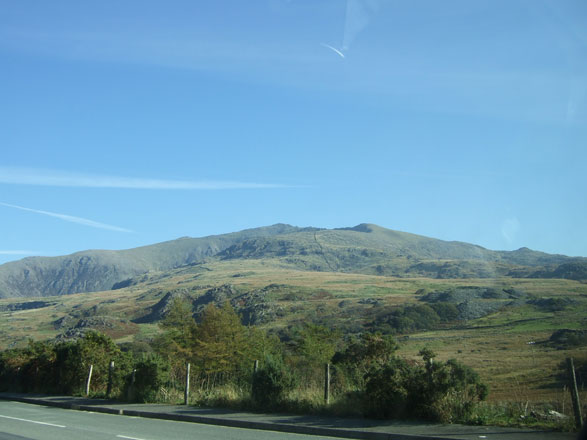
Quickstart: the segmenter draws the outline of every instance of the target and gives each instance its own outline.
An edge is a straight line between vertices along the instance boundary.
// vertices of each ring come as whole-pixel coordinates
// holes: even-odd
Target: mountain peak
[[[362,223],[353,227],[336,228],[336,230],[343,230],[359,232],[369,233],[373,232],[375,228],[380,228],[380,227],[374,224],[364,223]]]

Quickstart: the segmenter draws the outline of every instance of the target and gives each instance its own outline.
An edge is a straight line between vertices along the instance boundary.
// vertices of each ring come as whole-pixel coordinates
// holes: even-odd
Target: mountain
[[[500,276],[571,278],[575,275],[582,276],[587,268],[587,259],[548,254],[524,248],[514,251],[492,251],[476,245],[455,241],[445,241],[409,233],[386,229],[372,224],[361,224],[355,227],[326,230],[303,231],[271,237],[256,237],[241,241],[220,252],[217,256],[222,259],[252,259],[271,258],[305,270],[362,273],[403,277],[408,276],[423,276],[435,278],[488,278]],[[561,270],[560,265],[573,263],[573,270]]]
[[[454,241],[445,241],[383,228],[372,224],[363,224],[350,228],[331,229],[301,228],[283,224],[200,238],[184,238],[143,247],[118,251],[92,250],[59,257],[33,257],[0,265],[0,298],[49,296],[106,290],[125,286],[132,278],[150,271],[164,271],[186,265],[197,264],[209,259],[226,260],[267,260],[275,264],[296,268],[300,270],[359,273],[403,277],[462,278],[489,278],[498,276],[583,279],[587,278],[587,258],[575,258],[538,252],[525,248],[514,251],[492,251],[476,245]]]
[[[198,263],[232,245],[251,237],[263,237],[293,232],[304,229],[282,224],[246,230],[238,232],[200,238],[185,237],[174,240],[137,248],[117,251],[103,250],[90,250],[59,257],[30,257],[0,265],[0,298],[49,296],[106,290],[110,290],[115,284],[140,274],[155,270],[161,271],[188,264]]]

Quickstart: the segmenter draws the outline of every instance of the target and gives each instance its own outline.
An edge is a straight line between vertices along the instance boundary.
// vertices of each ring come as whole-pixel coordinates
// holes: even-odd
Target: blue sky
[[[587,4],[582,0],[395,1],[389,0],[127,1],[17,1],[3,1],[0,19],[0,147],[0,263],[32,255],[59,255],[86,249],[121,249],[187,236],[204,236],[282,222],[300,226],[343,227],[365,222],[443,239],[471,242],[493,249],[516,249],[523,246],[552,253],[587,256],[587,196]]]

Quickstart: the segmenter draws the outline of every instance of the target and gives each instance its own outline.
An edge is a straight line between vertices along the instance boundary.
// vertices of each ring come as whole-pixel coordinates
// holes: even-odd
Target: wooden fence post
[[[324,390],[324,400],[326,405],[330,404],[329,403],[330,391],[330,364],[326,362],[325,367]]]
[[[108,398],[110,398],[111,393],[112,389],[113,376],[114,366],[114,361],[110,361],[109,368],[108,376],[108,380],[106,396]]]
[[[581,409],[578,391],[574,366],[572,357],[566,359],[569,377],[570,385],[570,389],[572,400],[575,420],[577,429],[580,430],[582,426],[582,418]]]
[[[90,386],[93,369],[93,365],[91,364],[90,364],[87,378],[85,388],[85,395],[88,396],[90,391]]]
[[[253,370],[253,374],[251,382],[251,395],[254,399],[255,380],[255,378],[259,368],[259,362],[258,360],[254,360]]]
[[[127,398],[128,401],[134,401],[134,391],[136,376],[136,369],[133,369],[131,375],[131,380],[130,385],[128,389]]]
[[[184,404],[188,406],[189,399],[190,379],[190,368],[191,366],[189,362],[186,365],[186,376],[185,385],[184,400]]]

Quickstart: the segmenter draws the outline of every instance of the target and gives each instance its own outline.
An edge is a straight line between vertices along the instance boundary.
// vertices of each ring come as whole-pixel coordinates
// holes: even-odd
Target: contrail
[[[14,167],[0,167],[0,183],[11,184],[44,186],[67,187],[108,188],[132,189],[169,190],[215,190],[248,189],[291,188],[291,186],[278,184],[230,181],[197,181],[175,180],[127,177],[92,174],[75,173],[52,170],[37,169]]]
[[[6,203],[0,202],[0,205],[3,206],[21,210],[35,213],[57,218],[66,221],[79,224],[96,228],[103,229],[120,232],[125,232],[130,233],[134,232],[134,231],[116,226],[106,224],[83,218],[69,215],[34,209]]]
[[[322,46],[332,50],[333,51],[337,54],[344,59],[345,57],[345,56],[341,51],[337,49],[332,46],[325,43],[321,43]]]

